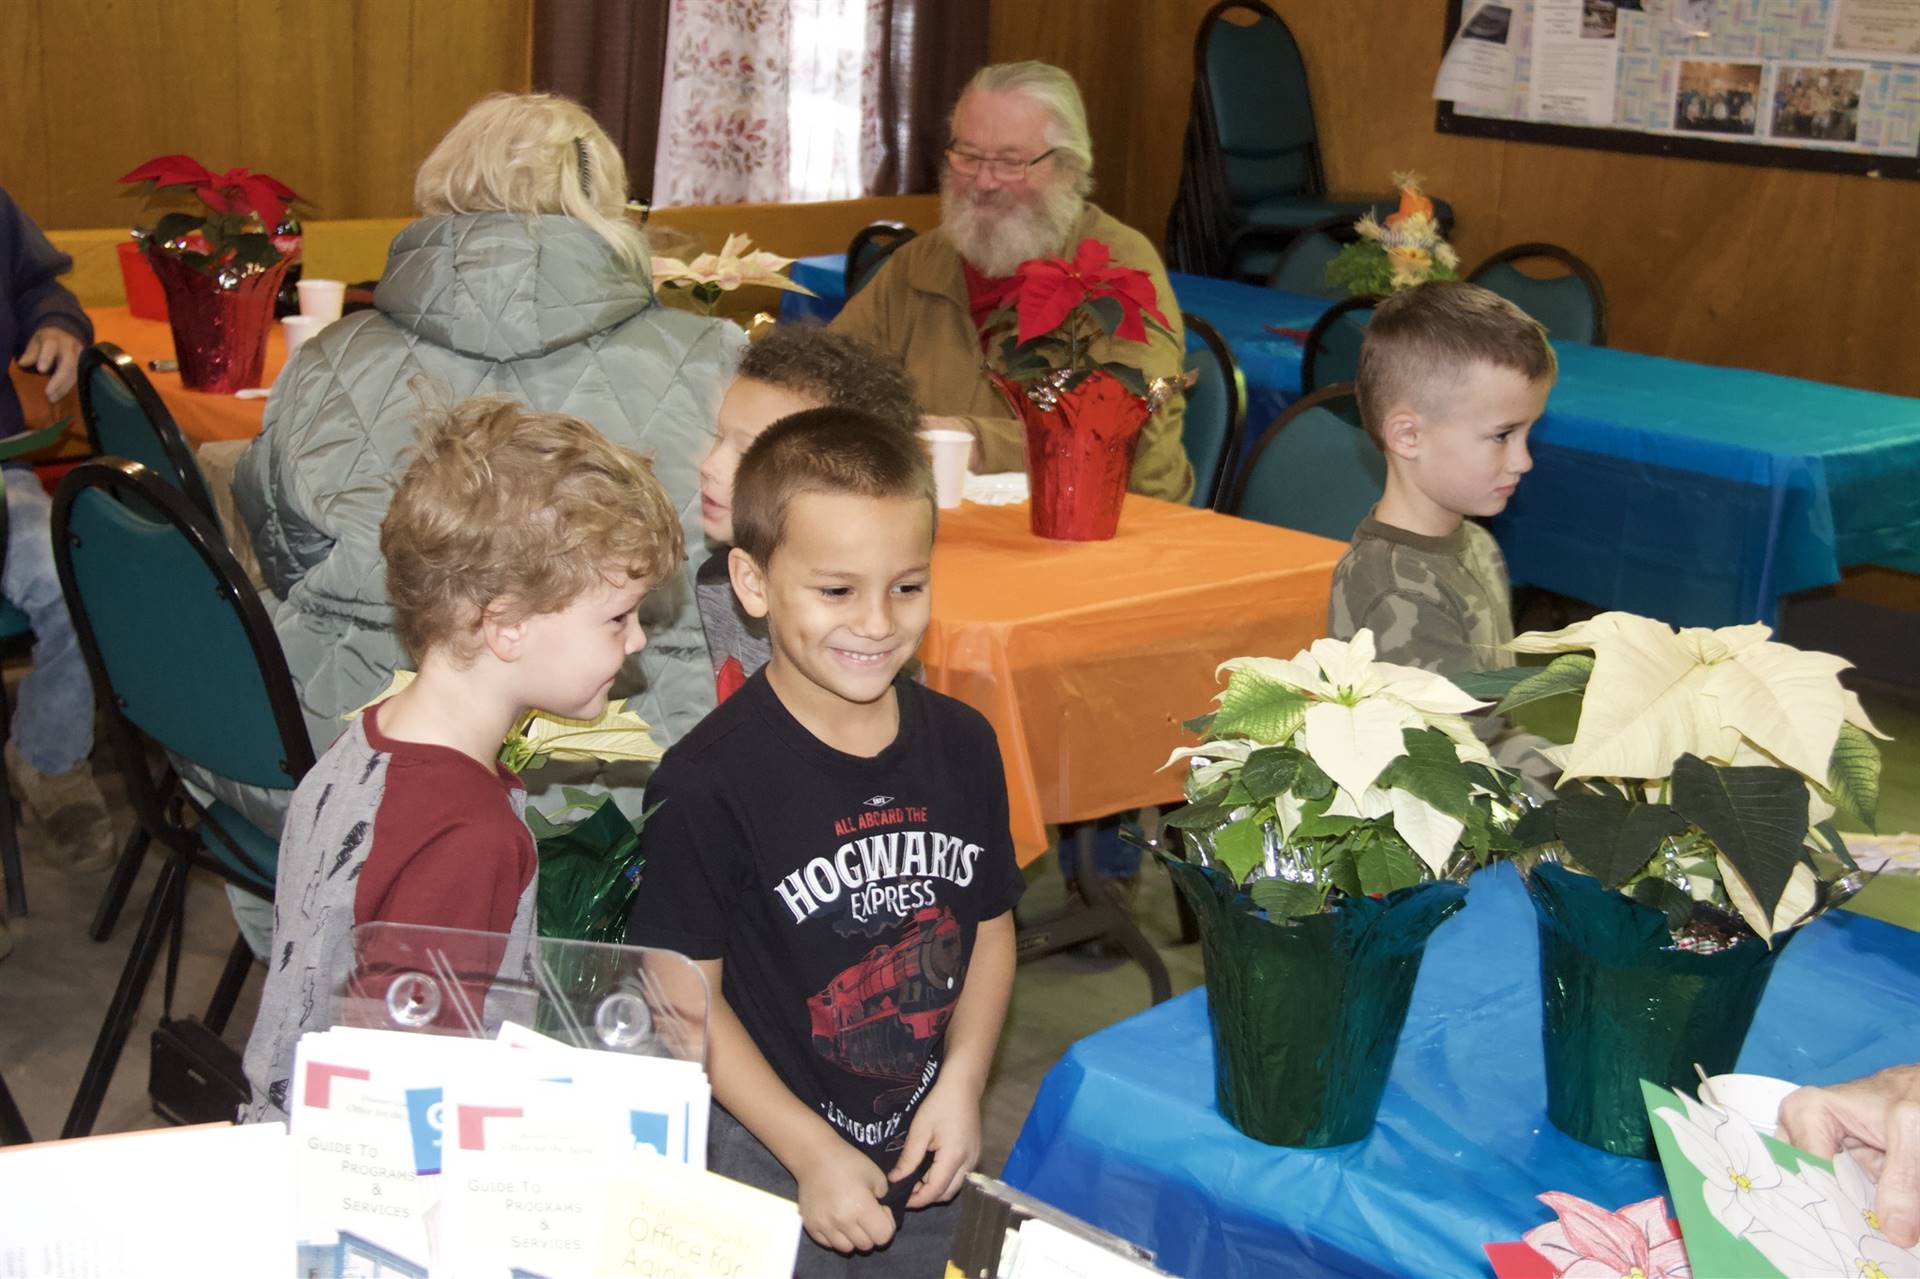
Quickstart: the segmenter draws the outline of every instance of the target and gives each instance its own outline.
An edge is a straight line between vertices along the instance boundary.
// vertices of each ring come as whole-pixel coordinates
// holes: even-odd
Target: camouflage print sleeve
[[[1474,652],[1466,620],[1437,596],[1398,589],[1376,595],[1354,618],[1355,629],[1369,628],[1374,632],[1377,659],[1451,675],[1475,669]]]

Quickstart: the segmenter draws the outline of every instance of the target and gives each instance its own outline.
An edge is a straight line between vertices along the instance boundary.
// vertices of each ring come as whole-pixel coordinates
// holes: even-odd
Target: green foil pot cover
[[[1640,1079],[1671,1089],[1694,1087],[1696,1063],[1708,1076],[1732,1071],[1777,957],[1794,933],[1777,935],[1771,948],[1755,936],[1712,954],[1674,949],[1664,915],[1561,865],[1549,862],[1537,865],[1526,878],[1538,919],[1548,1114],[1554,1125],[1579,1141],[1610,1152],[1649,1160],[1657,1158]]]
[[[1199,922],[1215,1056],[1217,1106],[1242,1133],[1269,1144],[1313,1149],[1359,1141],[1372,1129],[1393,1061],[1427,940],[1435,928],[1464,904],[1465,885],[1430,881],[1378,898],[1343,899],[1330,912],[1278,922],[1263,917],[1248,896],[1218,871],[1159,854]]]

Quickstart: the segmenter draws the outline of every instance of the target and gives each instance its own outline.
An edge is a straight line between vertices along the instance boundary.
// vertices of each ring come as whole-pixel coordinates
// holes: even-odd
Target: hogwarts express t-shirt
[[[762,670],[667,753],[649,785],[642,880],[629,923],[629,942],[680,951],[695,959],[721,958],[726,999],[785,1086],[885,1169],[896,1163],[915,1109],[939,1075],[946,1029],[965,981],[978,923],[1012,909],[1024,886],[1011,847],[1004,777],[993,730],[977,711],[904,678],[895,681],[900,726],[894,742],[871,759],[841,753],[815,738],[782,706]]]

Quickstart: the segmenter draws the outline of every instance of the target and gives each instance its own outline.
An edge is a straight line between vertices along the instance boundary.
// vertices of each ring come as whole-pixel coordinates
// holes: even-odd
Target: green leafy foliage
[[[1544,668],[1534,669],[1510,688],[1497,706],[1498,713],[1508,714],[1525,705],[1557,696],[1583,693],[1594,671],[1595,661],[1592,656],[1582,653],[1568,653],[1556,658]]]
[[[1829,788],[1833,804],[1860,819],[1870,829],[1876,829],[1877,808],[1882,761],[1878,747],[1864,730],[1850,723],[1843,723],[1834,750],[1829,771]]]
[[[1215,713],[1208,712],[1182,722],[1182,728],[1189,733],[1199,736],[1208,734],[1215,719]]]
[[[1466,694],[1478,700],[1496,703],[1503,699],[1514,686],[1539,673],[1538,667],[1513,666],[1493,670],[1470,672],[1449,676],[1450,680]]]
[[[1218,826],[1227,821],[1232,809],[1232,805],[1214,801],[1196,801],[1166,813],[1161,819],[1161,825],[1169,828],[1204,830]]]
[[[1610,889],[1619,888],[1639,873],[1656,854],[1662,840],[1683,831],[1687,821],[1668,806],[1636,803],[1610,791],[1584,790],[1562,796],[1553,807],[1555,832],[1571,860]]]
[[[1805,846],[1809,825],[1806,782],[1793,770],[1770,767],[1719,767],[1688,754],[1676,760],[1672,777],[1673,806],[1684,819],[1701,828],[1745,882],[1763,912],[1770,919],[1795,869],[1811,860]]]
[[[1391,826],[1370,825],[1358,834],[1350,845],[1362,892],[1370,895],[1383,894],[1419,883],[1424,877],[1422,864],[1409,846],[1394,833]]]
[[[1237,883],[1244,881],[1254,868],[1263,864],[1265,856],[1265,839],[1259,814],[1253,814],[1232,822],[1219,829],[1214,838],[1214,861]]]
[[[1662,878],[1650,876],[1633,883],[1630,895],[1641,904],[1662,912],[1665,916],[1670,930],[1678,930],[1688,922],[1693,910],[1693,899],[1686,891]]]
[[[1244,737],[1260,742],[1277,744],[1285,742],[1303,723],[1309,699],[1293,688],[1248,670],[1238,670],[1232,673],[1211,728],[1213,737]]]
[[[1556,841],[1556,806],[1552,803],[1543,806],[1526,808],[1514,826],[1512,832],[1513,841],[1522,849],[1531,848]]]
[[[1249,890],[1253,902],[1272,917],[1278,919],[1319,913],[1325,906],[1326,887],[1275,878],[1263,878],[1256,881]]]
[[[1402,731],[1407,754],[1394,759],[1380,774],[1375,784],[1384,789],[1397,788],[1408,792],[1449,816],[1463,822],[1471,821],[1470,784],[1467,775],[1460,765],[1453,741],[1437,729],[1409,729]]]
[[[1300,764],[1306,757],[1302,752],[1286,747],[1271,747],[1253,751],[1246,760],[1240,772],[1240,781],[1246,787],[1249,797],[1255,802],[1272,800],[1290,789],[1300,772]]]

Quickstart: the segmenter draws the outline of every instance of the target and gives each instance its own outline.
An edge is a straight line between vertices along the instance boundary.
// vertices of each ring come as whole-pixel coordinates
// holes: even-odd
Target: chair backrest
[[[270,620],[212,520],[143,465],[119,458],[83,463],[63,477],[53,503],[52,540],[61,587],[101,706],[106,709],[128,778],[148,775],[138,733],[185,759],[242,784],[291,789],[312,765],[313,753],[286,662]]]
[[[1552,338],[1605,347],[1608,337],[1608,306],[1604,288],[1596,272],[1583,259],[1563,248],[1549,243],[1529,242],[1498,251],[1474,269],[1467,279],[1505,297],[1542,324]],[[1553,262],[1566,269],[1562,275],[1539,276],[1521,270],[1515,263]]]
[[[1286,292],[1333,298],[1345,297],[1345,289],[1327,282],[1327,267],[1344,247],[1358,239],[1350,218],[1338,217],[1324,220],[1300,232],[1284,249],[1268,280],[1269,287]]]
[[[1227,513],[1273,525],[1295,529],[1342,541],[1347,540],[1383,493],[1386,470],[1385,459],[1359,424],[1358,407],[1350,384],[1336,384],[1312,393],[1293,404],[1261,434],[1226,506]]]
[[[1206,83],[1225,179],[1234,205],[1241,206],[1274,196],[1320,193],[1323,188],[1307,73],[1300,48],[1280,16],[1259,0],[1222,0],[1203,17],[1195,43],[1195,74]],[[1223,17],[1235,9],[1255,20],[1245,27]]]
[[[917,233],[905,224],[891,221],[877,221],[864,227],[854,235],[847,251],[843,273],[844,296],[850,298],[874,276],[890,254],[915,237]]]
[[[120,457],[140,463],[159,477],[179,489],[219,526],[213,499],[188,443],[136,360],[115,344],[102,342],[82,352],[78,378],[82,410],[92,450],[98,456]]]
[[[1190,506],[1214,509],[1229,480],[1239,450],[1247,400],[1246,382],[1225,339],[1206,320],[1190,313],[1182,313],[1189,346],[1185,367],[1197,375],[1186,395],[1181,439],[1196,477]]]
[[[1333,384],[1352,382],[1357,374],[1359,358],[1371,312],[1380,299],[1373,297],[1349,297],[1335,304],[1313,325],[1304,341],[1301,385],[1302,395]]]

